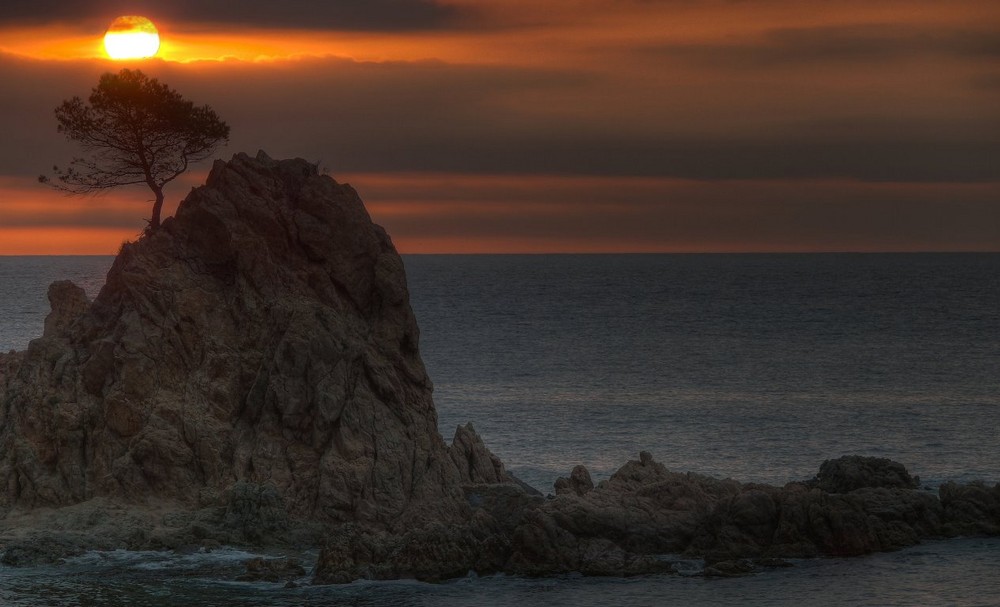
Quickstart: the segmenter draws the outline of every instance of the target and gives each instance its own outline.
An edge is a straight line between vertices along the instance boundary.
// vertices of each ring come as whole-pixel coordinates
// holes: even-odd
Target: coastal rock
[[[501,460],[487,448],[481,437],[477,434],[471,422],[457,428],[452,444],[449,448],[449,454],[458,471],[463,486],[472,485],[511,484],[518,486],[525,494],[538,496],[542,495],[539,491],[507,471]]]
[[[643,454],[638,461],[628,462],[605,483],[582,495],[569,490],[536,507],[515,530],[508,571],[533,575],[549,572],[577,571],[615,575],[663,570],[663,563],[641,558],[659,554],[678,553],[704,557],[712,566],[705,575],[733,575],[751,572],[743,563],[774,562],[787,557],[851,556],[896,549],[918,543],[921,539],[945,535],[946,511],[935,495],[907,488],[865,487],[846,493],[832,493],[802,483],[791,483],[782,488],[675,473]],[[971,508],[970,520],[989,520],[990,494],[966,489],[952,492],[955,507]],[[903,468],[894,462],[887,469]]]
[[[773,538],[761,546],[765,555],[778,557],[841,556],[854,556],[879,551],[892,550],[919,543],[920,538],[939,536],[941,528],[941,506],[933,495],[910,490],[880,488],[859,490],[850,494],[829,494],[816,489],[784,491],[780,497],[780,510]]]
[[[246,572],[236,577],[236,581],[243,581],[254,582],[263,581],[275,583],[284,582],[292,582],[308,574],[296,558],[273,558],[255,557],[245,562]]]
[[[342,527],[328,539],[316,565],[315,583],[345,583],[361,578],[378,580],[408,578],[431,582],[465,576],[471,571],[485,574],[501,571],[509,551],[508,542],[504,534],[500,533],[488,516],[479,511],[468,523],[460,525],[448,525],[433,523],[401,533],[392,534],[351,525]]]
[[[700,533],[705,519],[718,501],[739,491],[740,485],[734,481],[722,481],[699,475],[672,473],[646,453],[637,461],[630,461],[595,489],[582,495],[567,492],[541,504],[514,532],[512,557],[509,567],[513,572],[534,575],[546,573],[578,571],[604,575],[628,575],[669,571],[670,563],[653,557],[658,554],[683,552]]]
[[[467,485],[463,486],[471,512],[470,517],[460,523],[447,525],[432,521],[397,534],[359,525],[343,525],[327,536],[316,566],[315,583],[346,583],[358,579],[387,579],[410,578],[432,582],[467,575],[470,571],[481,575],[511,570],[512,539],[516,529],[546,501],[538,495],[530,494],[515,483]]]
[[[43,337],[55,337],[66,331],[69,326],[86,312],[91,303],[83,289],[68,280],[53,282],[48,289],[48,298],[51,309],[45,320]]]
[[[757,568],[753,561],[746,559],[739,559],[741,560],[720,561],[706,567],[703,573],[706,577],[739,577],[751,574],[755,572]]]
[[[459,472],[463,483],[478,484],[495,484],[511,482],[503,464],[498,457],[489,451],[471,423],[457,427],[449,453]]]
[[[587,468],[582,465],[578,465],[573,468],[569,477],[561,477],[556,480],[554,484],[554,489],[557,495],[572,493],[581,496],[593,490],[594,484]]]
[[[0,517],[0,561],[9,566],[30,566],[55,563],[88,550],[145,549],[153,548],[148,542],[158,523],[158,509],[152,508],[141,509],[123,506],[102,497],[86,502],[56,509],[17,510]]]
[[[69,557],[76,556],[83,553],[84,549],[80,546],[64,540],[54,539],[47,536],[26,541],[15,542],[5,546],[0,559],[0,565],[11,567],[31,567],[58,563]]]
[[[16,374],[16,370],[20,363],[23,354],[15,351],[11,351],[7,353],[0,352],[0,392],[4,391],[8,380]],[[0,416],[4,415],[4,408],[0,405]],[[0,417],[0,423],[4,419]]]
[[[230,489],[222,526],[226,529],[235,531],[243,542],[252,543],[262,543],[266,538],[279,536],[288,531],[289,519],[282,497],[273,485],[263,485],[239,481]]]
[[[852,455],[824,461],[821,465],[815,481],[815,486],[828,493],[845,493],[863,488],[893,488],[916,489],[920,481],[911,476],[902,464],[885,458],[867,457]]]
[[[939,492],[946,527],[949,534],[964,534],[968,535],[985,534],[995,535],[1000,534],[1000,483],[990,487],[982,482],[975,482],[965,485],[949,482],[940,487]]]
[[[5,366],[0,418],[0,509],[62,506],[104,496],[135,503],[165,499],[193,509],[206,494],[222,495],[238,482],[272,486],[290,516],[335,523],[360,521],[385,528],[405,528],[412,520],[460,520],[466,509],[459,470],[438,431],[430,384],[418,352],[418,329],[409,305],[403,264],[386,233],[370,219],[356,191],[331,179],[303,160],[272,160],[262,153],[216,162],[205,186],[195,189],[159,230],[123,247],[92,305],[72,283],[57,283],[49,290],[53,306],[43,339],[36,339],[16,363]],[[476,451],[476,473],[498,472],[493,461]]]
[[[568,488],[547,501],[526,495],[514,485],[467,486],[466,493],[474,516],[461,526],[423,528],[398,535],[355,530],[351,536],[331,539],[317,566],[317,582],[349,581],[361,577],[390,578],[399,576],[433,580],[447,572],[460,576],[465,569],[486,573],[496,571],[532,576],[571,573],[620,576],[674,572],[674,563],[660,555],[677,554],[705,558],[704,576],[748,575],[761,566],[788,566],[784,558],[859,555],[897,549],[948,534],[947,510],[933,493],[898,487],[863,487],[844,493],[825,491],[806,482],[777,487],[671,472],[645,452],[592,490],[576,492],[569,478],[559,485]],[[954,512],[952,520],[989,521],[994,514],[991,489],[975,485],[943,490]],[[903,467],[891,461],[886,470],[903,470],[903,479],[909,476]],[[472,538],[486,549],[478,554],[471,550]]]

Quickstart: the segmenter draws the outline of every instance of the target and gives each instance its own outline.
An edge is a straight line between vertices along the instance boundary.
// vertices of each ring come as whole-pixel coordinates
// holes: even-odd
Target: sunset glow
[[[135,229],[127,228],[98,228],[49,226],[45,227],[13,229],[0,226],[0,255],[115,255],[122,243],[128,241],[135,241],[139,236]]]
[[[334,3],[321,12],[296,10],[263,0],[245,0],[238,14],[216,3],[151,3],[141,6],[164,36],[152,58],[127,60],[199,103],[210,104],[232,126],[232,138],[219,157],[262,149],[273,157],[302,157],[318,163],[339,181],[350,181],[404,252],[589,251],[1000,250],[999,114],[1000,4],[986,0],[807,3],[785,0],[753,2],[660,2],[605,0],[393,0],[391,15],[381,3]],[[0,229],[9,230],[127,229],[135,236],[147,215],[142,191],[83,199],[66,198],[35,183],[37,175],[77,153],[56,131],[51,111],[64,99],[86,96],[102,74],[123,67],[106,52],[101,38],[114,14],[93,14],[82,2],[47,17],[29,15],[14,4],[0,6],[0,76],[7,82],[0,122],[8,145],[0,150]],[[170,184],[166,203],[174,207],[205,175]],[[0,243],[6,253],[48,246],[13,234]],[[106,243],[107,253],[118,247],[117,236]]]
[[[160,46],[159,32],[153,23],[147,18],[139,16],[122,16],[115,19],[109,27],[104,37],[104,46],[109,57],[119,60],[128,59],[141,59],[155,56]]]

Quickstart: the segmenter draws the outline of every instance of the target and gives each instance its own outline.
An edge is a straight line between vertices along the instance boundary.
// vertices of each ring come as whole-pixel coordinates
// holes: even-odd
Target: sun
[[[158,31],[154,24],[148,18],[140,16],[120,16],[111,23],[104,37],[104,45],[108,56],[115,60],[148,58],[156,55],[160,45],[160,40]]]

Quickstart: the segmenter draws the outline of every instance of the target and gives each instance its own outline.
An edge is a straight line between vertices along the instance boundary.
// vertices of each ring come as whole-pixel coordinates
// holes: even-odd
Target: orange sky
[[[220,156],[263,148],[273,157],[303,156],[355,186],[402,252],[1000,250],[1000,4],[986,1],[832,2],[779,0],[737,3],[714,0],[451,0],[375,0],[369,3],[316,3],[294,0],[281,5],[247,0],[238,15],[222,1],[143,2],[143,10],[161,29],[161,53],[156,59],[115,63],[102,54],[101,36],[113,17],[137,11],[127,1],[97,1],[92,5],[40,0],[32,11],[0,6],[0,75],[8,85],[0,99],[0,254],[112,253],[144,227],[150,195],[139,187],[96,198],[68,198],[36,184],[36,176],[80,152],[56,133],[52,109],[68,96],[86,96],[101,73],[134,66],[167,83],[197,103],[210,103],[233,128],[232,141]],[[167,191],[168,212],[208,171],[203,165]]]

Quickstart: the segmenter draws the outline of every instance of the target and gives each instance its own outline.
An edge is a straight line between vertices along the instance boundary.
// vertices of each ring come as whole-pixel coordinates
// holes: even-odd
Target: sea
[[[434,385],[440,432],[450,442],[457,425],[470,422],[512,473],[546,493],[578,463],[587,466],[596,482],[645,450],[670,469],[775,484],[812,478],[823,460],[853,453],[899,460],[931,490],[947,481],[1000,483],[1000,254],[926,254],[404,255],[413,308],[421,330],[420,350]],[[928,542],[901,551],[858,558],[797,560],[793,566],[726,580],[699,577],[697,561],[681,566],[681,574],[629,578],[473,576],[439,584],[361,581],[342,586],[311,587],[306,576],[297,587],[232,581],[251,554],[231,547],[206,553],[92,552],[55,566],[18,569],[0,567],[0,605],[225,606],[357,605],[362,606],[553,605],[883,606],[946,605],[960,607],[1000,605],[1000,538],[966,538]],[[94,296],[102,285],[112,257],[0,257],[0,351],[24,349],[41,331],[48,308],[45,289],[52,280],[72,279]],[[295,554],[310,565],[316,554]]]

